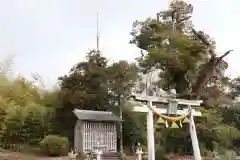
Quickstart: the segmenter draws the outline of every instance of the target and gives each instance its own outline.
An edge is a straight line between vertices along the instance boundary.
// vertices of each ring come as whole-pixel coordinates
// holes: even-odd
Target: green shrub
[[[62,156],[67,155],[69,147],[69,143],[67,138],[65,137],[61,137],[57,135],[50,135],[46,136],[40,143],[40,146],[43,152],[44,153],[48,155],[49,156]]]
[[[155,159],[158,160],[166,160],[168,159],[164,156],[166,156],[166,152],[163,146],[158,145],[157,147],[156,145],[155,154]]]

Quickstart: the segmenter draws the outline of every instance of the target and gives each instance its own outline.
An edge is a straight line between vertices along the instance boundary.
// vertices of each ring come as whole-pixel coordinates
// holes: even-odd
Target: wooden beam
[[[141,106],[137,106],[133,107],[133,112],[140,112],[147,113],[149,110],[149,108],[145,105]],[[203,114],[199,111],[194,110],[196,109],[192,109],[192,115],[197,117],[201,117],[202,115]],[[167,114],[167,109],[163,108],[156,108],[154,109],[158,111],[156,112],[163,114]],[[188,111],[188,109],[185,109],[181,110],[177,110],[177,115],[185,115]]]
[[[167,98],[163,97],[147,96],[139,94],[133,94],[132,97],[133,97],[135,101],[144,102],[152,101],[153,102],[165,103],[169,103],[169,100],[172,100],[177,101],[178,104],[183,105],[199,106],[200,106],[200,104],[204,101],[200,100],[185,100],[181,99]]]

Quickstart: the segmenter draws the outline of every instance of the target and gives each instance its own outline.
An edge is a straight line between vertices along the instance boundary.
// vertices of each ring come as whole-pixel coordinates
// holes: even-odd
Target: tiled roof
[[[84,110],[74,109],[74,111],[73,111],[75,115],[76,115],[79,120],[83,120],[98,121],[121,121],[121,119],[111,112],[101,111]]]

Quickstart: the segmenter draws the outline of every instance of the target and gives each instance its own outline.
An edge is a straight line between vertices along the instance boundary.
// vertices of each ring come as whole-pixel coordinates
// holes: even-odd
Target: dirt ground
[[[0,160],[69,160],[69,158],[67,157],[41,157],[28,154],[19,153],[15,152],[1,153],[0,151]],[[130,156],[126,158],[128,158],[128,160],[134,160],[136,159],[132,156]]]
[[[29,154],[16,152],[0,152],[0,160],[69,160],[69,157],[42,157]],[[135,160],[134,156],[127,156],[127,159],[130,160]]]
[[[0,160],[69,160],[69,158],[67,157],[41,157],[28,154],[19,153],[15,152],[11,152],[10,154],[10,152],[2,153],[0,151]]]

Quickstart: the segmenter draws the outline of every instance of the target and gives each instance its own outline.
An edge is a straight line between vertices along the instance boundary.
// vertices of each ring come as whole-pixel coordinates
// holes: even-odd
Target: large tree
[[[138,60],[140,67],[146,72],[152,69],[161,69],[160,76],[159,86],[165,90],[175,89],[180,96],[188,98],[198,98],[206,97],[205,95],[209,86],[220,86],[219,82],[224,78],[223,72],[227,67],[227,63],[222,59],[230,53],[230,51],[219,57],[215,54],[215,42],[207,35],[201,31],[197,31],[194,29],[190,19],[193,11],[193,6],[183,1],[176,1],[171,3],[168,10],[157,13],[156,18],[150,18],[144,21],[136,21],[133,26],[133,29],[131,33],[132,37],[131,43],[135,44],[146,53],[139,57]]]
[[[72,112],[74,108],[92,110],[106,110],[109,106],[108,93],[108,89],[107,84],[108,86],[107,65],[107,59],[99,52],[93,50],[86,54],[86,60],[78,63],[72,68],[68,74],[59,78],[59,82],[61,90],[61,96],[63,101],[61,107],[57,109],[57,121],[60,125],[59,131],[63,134],[68,136],[72,142],[73,138],[73,130],[76,120],[76,119]]]
[[[78,63],[70,70],[69,74],[59,78],[60,85],[61,89],[61,96],[63,101],[60,108],[57,109],[57,121],[62,124],[66,124],[66,126],[62,125],[61,126],[66,128],[59,128],[60,130],[64,130],[68,132],[62,134],[68,134],[69,137],[72,138],[72,133],[75,122],[75,117],[72,112],[74,108],[84,109],[91,110],[110,110],[116,113],[120,113],[120,118],[122,118],[122,107],[125,103],[126,98],[130,95],[131,91],[135,84],[138,78],[138,70],[135,64],[125,61],[121,61],[113,63],[109,65],[107,59],[98,51],[92,51],[87,53],[86,60]],[[122,143],[122,132],[120,133],[120,137]],[[119,130],[122,131],[121,125]],[[121,150],[123,144],[121,143]]]
[[[60,85],[64,95],[66,101],[64,102],[70,106],[79,108],[84,109],[90,109],[105,110],[106,104],[108,92],[107,85],[108,81],[107,72],[107,59],[101,55],[102,54],[98,52],[92,51],[87,53],[86,60],[78,63],[70,70],[69,74],[59,78]]]
[[[120,61],[114,63],[108,67],[109,83],[109,94],[112,98],[112,102],[116,104],[119,108],[119,115],[122,120],[123,118],[122,106],[124,105],[124,104],[127,97],[131,95],[132,90],[135,85],[137,80],[138,80],[138,70],[135,64],[126,62],[128,61]],[[120,125],[120,151],[123,152],[123,136],[122,129],[123,131],[122,124],[120,124]]]
[[[137,66],[133,63],[130,63],[126,61],[120,61],[114,63],[108,67],[109,83],[109,90],[112,95],[115,99],[115,101],[119,104],[117,105],[121,105],[121,98],[125,98],[129,96],[132,92],[132,90],[138,80],[139,76],[138,75],[138,70]]]
[[[208,105],[218,105],[219,97],[226,96],[226,77],[224,76],[224,72],[228,65],[223,59],[225,57],[232,51],[230,50],[219,57],[215,51],[215,41],[202,31],[196,31],[191,21],[193,6],[183,1],[178,0],[173,2],[172,2],[167,10],[159,12],[155,18],[149,18],[143,21],[134,21],[133,28],[131,33],[132,37],[131,43],[137,45],[141,50],[141,56],[137,58],[139,66],[144,74],[153,71],[160,70],[159,75],[158,87],[166,91],[170,91],[171,89],[175,89],[178,97],[189,99],[204,99],[204,106]],[[233,124],[223,125],[224,121],[223,110],[215,108],[210,111],[205,110],[203,119],[198,121],[197,124],[199,134],[200,143],[203,143],[204,147],[210,150],[214,149],[214,142],[218,143],[228,148],[232,140],[236,139],[229,130],[234,130],[234,133],[238,132]],[[176,151],[180,146],[181,142],[186,148],[191,147],[187,140],[189,139],[188,130],[171,131],[163,129],[161,134],[161,138],[164,146],[168,148],[168,151]],[[217,115],[212,119],[211,115]],[[224,144],[220,143],[224,138]],[[225,134],[219,134],[220,132]]]

